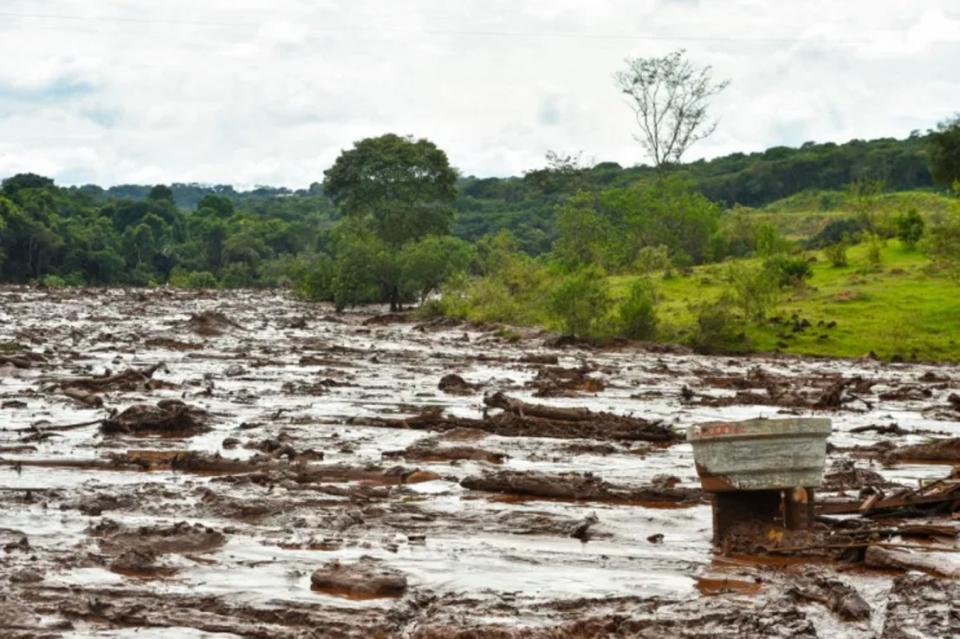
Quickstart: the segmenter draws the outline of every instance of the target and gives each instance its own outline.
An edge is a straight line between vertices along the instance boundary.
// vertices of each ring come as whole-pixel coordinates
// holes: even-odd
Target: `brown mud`
[[[277,637],[470,637],[945,637],[960,629],[958,606],[960,480],[952,472],[960,429],[960,368],[774,357],[704,357],[680,349],[598,348],[521,329],[519,340],[504,340],[495,326],[481,327],[368,310],[334,315],[331,308],[301,303],[281,293],[31,289],[0,287],[0,501],[0,637]],[[834,424],[815,526],[794,534],[747,527],[727,556],[712,546],[709,496],[702,493],[683,429],[700,422],[782,415],[829,416]]]

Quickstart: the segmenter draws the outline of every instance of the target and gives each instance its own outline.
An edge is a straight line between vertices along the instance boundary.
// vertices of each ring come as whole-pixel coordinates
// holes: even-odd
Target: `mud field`
[[[960,636],[959,480],[952,479],[960,452],[960,371],[957,367],[780,358],[705,357],[677,351],[652,352],[630,347],[595,350],[554,338],[366,312],[336,315],[327,307],[302,304],[280,293],[86,290],[66,292],[0,288],[0,637],[410,637],[935,637]],[[804,537],[745,534],[721,554],[712,548],[710,500],[700,489],[684,428],[702,421],[784,416],[829,416],[834,427],[816,527]]]

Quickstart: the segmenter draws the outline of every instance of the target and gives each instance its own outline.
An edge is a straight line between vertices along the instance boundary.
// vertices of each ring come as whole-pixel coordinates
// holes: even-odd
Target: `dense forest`
[[[273,286],[290,282],[329,247],[340,214],[319,181],[302,190],[262,187],[243,192],[226,185],[175,184],[168,186],[121,185],[104,189],[93,185],[59,187],[48,178],[24,173],[3,180],[0,203],[0,275],[4,281],[25,282],[52,277],[52,282],[143,285],[170,282],[176,285]],[[903,140],[884,139],[843,143],[805,144],[799,148],[776,147],[761,153],[739,154],[683,165],[675,172],[707,199],[724,208],[737,204],[758,207],[798,192],[813,189],[835,189],[861,178],[880,180],[891,190],[932,188],[933,182],[927,163],[926,136],[913,135]],[[578,192],[595,193],[653,181],[654,169],[644,166],[625,168],[607,161],[588,168],[567,157],[519,177],[497,178],[457,177],[451,229],[454,235],[472,243],[507,229],[522,250],[532,255],[548,252],[556,241],[560,206]]]

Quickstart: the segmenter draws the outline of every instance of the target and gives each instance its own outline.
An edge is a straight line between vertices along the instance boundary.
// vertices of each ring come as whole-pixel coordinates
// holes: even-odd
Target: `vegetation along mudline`
[[[769,350],[827,355],[956,360],[960,349],[950,335],[959,310],[953,301],[960,264],[959,118],[945,121],[924,136],[915,132],[906,139],[812,145],[682,164],[684,152],[716,127],[708,115],[709,100],[727,85],[677,52],[662,57],[630,59],[615,84],[637,113],[640,140],[654,165],[624,169],[610,162],[585,167],[577,155],[548,154],[548,166],[517,178],[460,178],[443,151],[430,141],[388,134],[359,141],[326,171],[324,182],[303,190],[261,188],[241,193],[228,186],[59,187],[47,178],[25,173],[4,179],[0,193],[0,277],[7,282],[37,281],[47,285],[170,285],[184,287],[293,287],[306,299],[334,302],[338,309],[365,303],[389,303],[393,311],[418,301],[425,312],[483,321],[544,326],[599,343],[620,338],[686,343],[704,352]],[[656,87],[670,81],[684,85],[683,100],[663,110]],[[651,128],[647,114],[656,107],[668,115]]]

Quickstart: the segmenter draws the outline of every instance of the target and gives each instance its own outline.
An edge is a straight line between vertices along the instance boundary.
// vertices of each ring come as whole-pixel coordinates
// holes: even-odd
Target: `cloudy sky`
[[[696,63],[712,65],[717,76],[733,82],[712,108],[720,123],[715,136],[693,148],[688,159],[806,142],[908,135],[960,110],[960,3],[955,0],[798,0],[792,3],[755,0],[162,0],[5,0],[0,3],[0,177],[28,170],[48,175],[65,184],[169,183],[174,181],[303,186],[319,179],[338,153],[359,138],[389,132],[427,137],[447,151],[452,163],[467,175],[510,175],[541,166],[548,149],[632,166],[645,159],[633,135],[633,117],[612,83],[626,56],[660,55],[683,46]]]

